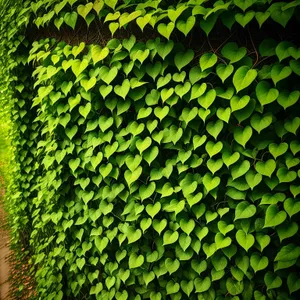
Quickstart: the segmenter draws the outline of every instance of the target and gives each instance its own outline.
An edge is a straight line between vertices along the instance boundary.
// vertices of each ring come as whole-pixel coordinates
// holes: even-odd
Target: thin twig
[[[257,50],[254,44],[251,33],[249,29],[249,27],[247,27],[251,42],[253,47],[256,54],[256,59],[255,63],[254,63],[252,68],[255,67],[258,62],[259,58],[259,55]]]

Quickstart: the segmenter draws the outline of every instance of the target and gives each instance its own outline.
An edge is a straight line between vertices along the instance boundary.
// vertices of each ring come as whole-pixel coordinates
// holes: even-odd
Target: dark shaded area
[[[187,37],[175,28],[171,35],[170,40],[183,43],[186,47],[192,49],[199,54],[209,51],[214,51],[218,50],[227,42],[232,41],[237,42],[240,46],[244,46],[252,52],[266,38],[272,38],[279,42],[283,40],[293,42],[296,46],[300,46],[300,36],[299,34],[300,24],[296,16],[290,20],[285,28],[275,22],[270,17],[260,28],[255,18],[244,28],[237,23],[233,25],[231,31],[222,24],[219,19],[208,37],[199,25],[195,25],[194,29],[189,33]],[[63,41],[71,45],[77,45],[84,41],[87,44],[97,44],[105,46],[112,37],[107,24],[99,20],[94,20],[89,27],[81,17],[79,17],[76,26],[75,31],[64,23],[59,31],[52,22],[50,26],[39,29],[33,24],[27,28],[27,32],[25,34],[31,42],[42,39],[49,38],[54,38],[58,41]],[[146,25],[143,33],[134,21],[125,28],[117,30],[113,38],[122,39],[129,38],[132,34],[136,37],[137,41],[144,42],[159,37],[162,41],[167,40],[159,34],[156,29],[153,29],[150,25]]]

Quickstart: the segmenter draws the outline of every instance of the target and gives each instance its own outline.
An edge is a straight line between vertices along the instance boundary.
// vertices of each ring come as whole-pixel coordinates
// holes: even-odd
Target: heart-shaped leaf
[[[233,83],[237,93],[251,85],[251,84],[255,79],[257,76],[257,71],[253,69],[251,69],[247,66],[241,66],[234,74],[233,79]]]
[[[222,48],[221,53],[223,56],[229,60],[230,60],[230,63],[234,63],[241,60],[246,54],[247,53],[247,49],[243,47],[239,48],[237,44],[235,42],[231,42],[229,43],[228,43]],[[231,66],[232,68],[231,68],[233,72],[233,67],[234,66]],[[229,66],[231,65],[227,65]]]
[[[240,246],[242,246],[248,253],[248,251],[254,244],[254,242],[255,240],[253,235],[249,233],[247,234],[242,230],[238,230],[236,234],[236,239]]]
[[[279,225],[284,222],[287,216],[286,212],[284,211],[279,211],[278,207],[275,205],[271,205],[267,208],[266,212],[266,216],[265,219],[264,228],[267,227],[274,227]]]

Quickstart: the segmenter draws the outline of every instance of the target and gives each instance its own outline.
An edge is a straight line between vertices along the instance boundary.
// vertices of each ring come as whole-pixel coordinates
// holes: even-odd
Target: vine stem
[[[230,36],[223,41],[214,52],[214,53],[218,52],[219,49],[232,37],[235,33],[234,31]]]
[[[250,37],[251,43],[254,49],[256,56],[256,60],[254,64],[253,63],[253,67],[255,67],[259,60],[259,55],[257,50],[254,44],[251,33],[249,29],[249,27],[247,27],[248,32]]]

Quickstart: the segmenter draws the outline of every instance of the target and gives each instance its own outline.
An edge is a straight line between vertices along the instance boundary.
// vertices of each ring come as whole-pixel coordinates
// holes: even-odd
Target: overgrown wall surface
[[[63,1],[57,4],[50,2],[31,4],[27,12],[32,24],[45,27],[49,22],[64,31],[63,22],[76,32],[80,32],[79,15],[94,32],[99,18],[112,34],[118,34],[116,29],[137,23],[135,30],[153,29],[153,39],[129,34],[98,43],[73,45],[61,40],[46,38],[30,43],[25,40],[15,55],[25,54],[28,65],[16,67],[16,104],[13,110],[19,130],[15,135],[18,153],[15,186],[20,192],[11,196],[16,206],[11,208],[11,213],[23,218],[15,218],[17,233],[25,229],[24,243],[29,242],[36,269],[37,288],[40,299],[287,299],[297,299],[300,287],[299,268],[299,161],[300,146],[299,137],[299,45],[292,32],[288,41],[266,38],[257,44],[250,31],[257,20],[260,26],[286,26],[288,22],[296,25],[300,1],[273,3],[269,1],[226,2],[191,1],[175,4],[160,1],[136,5],[128,0],[123,6],[115,1],[97,1],[83,5],[77,1]],[[211,38],[213,25],[222,23],[234,31],[236,26],[249,26],[247,44],[243,45],[233,37],[219,42]],[[193,45],[193,33],[200,31],[209,36],[207,45],[214,41],[210,48],[200,49]],[[190,43],[178,42],[185,34]]]

